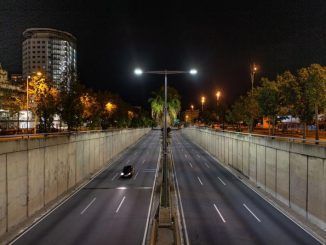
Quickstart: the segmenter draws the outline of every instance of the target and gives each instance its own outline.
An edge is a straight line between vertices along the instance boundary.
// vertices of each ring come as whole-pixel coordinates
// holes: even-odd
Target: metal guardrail
[[[258,137],[262,138],[269,139],[291,142],[298,143],[315,144],[320,145],[326,145],[326,140],[320,139],[321,140],[309,139],[305,139],[297,137],[292,137],[278,136],[274,136],[259,134],[248,133],[238,132],[226,130],[219,130],[213,129],[209,127],[201,126],[194,126],[191,128],[195,128],[204,129],[216,132],[220,132],[224,133],[224,132],[233,134],[238,135],[251,136]]]

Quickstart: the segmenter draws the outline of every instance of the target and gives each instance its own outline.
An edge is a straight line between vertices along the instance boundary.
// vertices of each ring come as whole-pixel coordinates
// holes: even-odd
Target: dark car
[[[133,173],[134,173],[134,169],[132,165],[128,165],[124,166],[124,167],[120,175],[120,177],[124,178],[128,178],[132,177]]]

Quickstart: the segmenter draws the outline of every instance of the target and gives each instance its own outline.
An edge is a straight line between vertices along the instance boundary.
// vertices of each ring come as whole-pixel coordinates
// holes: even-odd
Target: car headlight
[[[124,174],[125,173],[121,173],[120,176],[123,176]]]

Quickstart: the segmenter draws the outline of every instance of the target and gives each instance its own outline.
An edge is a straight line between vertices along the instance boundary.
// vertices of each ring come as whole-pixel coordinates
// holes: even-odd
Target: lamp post
[[[218,90],[216,94],[217,100],[217,106],[218,108],[219,101],[220,95],[221,97],[221,92],[219,91]]]
[[[163,109],[164,114],[163,141],[163,193],[165,198],[163,198],[163,207],[168,207],[168,184],[167,159],[167,84],[168,80],[167,79],[168,75],[185,74],[197,75],[197,70],[193,69],[189,71],[169,70],[144,71],[140,68],[136,68],[134,71],[135,75],[139,76],[143,74],[149,74],[164,75],[164,111]]]
[[[191,105],[191,109],[193,112],[194,108],[194,105]]]
[[[27,75],[26,86],[26,106],[27,124],[26,129],[27,127],[27,134],[29,130],[29,79],[32,77],[28,76]]]
[[[256,73],[258,69],[256,65],[254,64],[256,63],[253,63],[250,68],[252,68],[249,70],[251,70],[250,74],[251,78],[252,90],[252,94],[253,96],[253,91],[254,79],[255,73]]]
[[[203,113],[204,102],[205,104],[206,99],[203,95],[201,98],[202,110]]]

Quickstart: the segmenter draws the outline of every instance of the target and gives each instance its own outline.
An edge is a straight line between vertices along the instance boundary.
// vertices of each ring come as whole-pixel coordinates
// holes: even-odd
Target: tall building
[[[50,79],[56,83],[60,82],[66,72],[75,71],[77,70],[76,53],[76,38],[70,33],[54,29],[46,28],[28,28],[23,33],[22,53],[23,71],[23,79],[27,79],[27,76],[35,72],[40,71]]]

